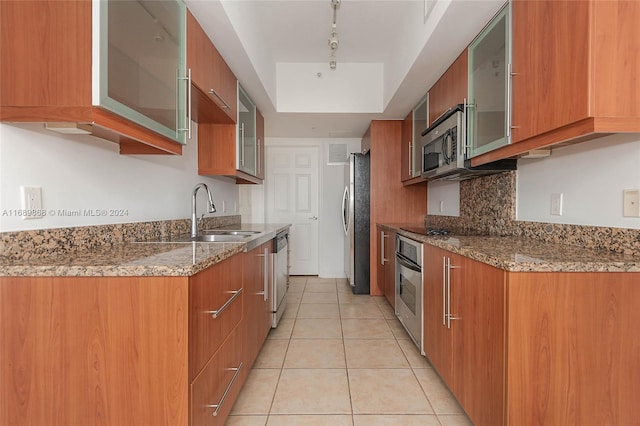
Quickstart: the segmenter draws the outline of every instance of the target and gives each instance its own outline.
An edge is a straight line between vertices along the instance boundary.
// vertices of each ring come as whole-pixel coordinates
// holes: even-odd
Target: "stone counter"
[[[172,243],[160,240],[152,242],[124,242],[76,251],[70,251],[50,256],[40,257],[29,257],[25,259],[0,259],[0,276],[190,276],[245,250],[247,243],[221,243],[199,242]],[[290,225],[281,224],[250,224],[224,227],[231,229],[255,230],[262,232],[255,237],[273,236]]]
[[[428,236],[402,230],[403,227],[415,227],[421,225],[413,224],[379,224],[383,228],[415,240],[444,249],[504,270],[514,272],[640,272],[640,257],[607,251],[601,251],[569,245],[557,244],[508,236],[470,236],[462,235]]]

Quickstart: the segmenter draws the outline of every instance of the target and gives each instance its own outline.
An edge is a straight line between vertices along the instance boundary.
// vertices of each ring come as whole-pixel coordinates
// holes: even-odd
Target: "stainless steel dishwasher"
[[[270,293],[272,296],[272,310],[273,314],[272,323],[272,328],[276,328],[283,313],[286,307],[286,294],[288,289],[289,281],[288,254],[288,238],[289,232],[288,228],[286,230],[279,232],[273,240],[272,261],[272,277],[270,281]]]

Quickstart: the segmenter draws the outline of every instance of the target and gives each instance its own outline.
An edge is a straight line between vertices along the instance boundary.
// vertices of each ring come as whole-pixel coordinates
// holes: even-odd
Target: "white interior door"
[[[288,147],[267,146],[265,190],[266,194],[266,218],[268,223],[292,223],[289,242],[291,253],[290,263],[291,267],[290,271],[291,275],[318,275],[318,221],[319,167],[319,151],[317,147],[302,146],[298,147]]]

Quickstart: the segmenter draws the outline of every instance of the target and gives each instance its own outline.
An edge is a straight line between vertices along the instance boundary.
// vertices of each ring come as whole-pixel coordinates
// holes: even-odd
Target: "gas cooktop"
[[[410,232],[418,234],[430,236],[443,235],[448,235],[450,230],[433,228],[413,227],[401,227],[400,229]]]

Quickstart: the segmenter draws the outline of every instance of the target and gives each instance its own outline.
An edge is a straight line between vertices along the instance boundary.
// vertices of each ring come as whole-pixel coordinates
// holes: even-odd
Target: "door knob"
[[[318,217],[314,216],[313,216],[308,219],[314,220],[318,220]]]

